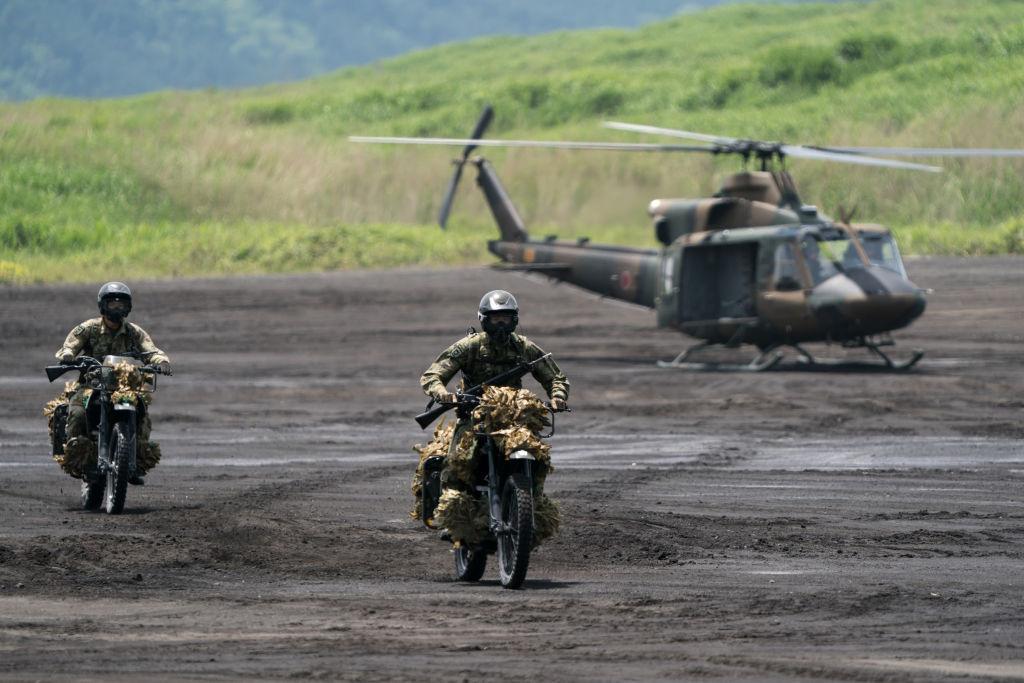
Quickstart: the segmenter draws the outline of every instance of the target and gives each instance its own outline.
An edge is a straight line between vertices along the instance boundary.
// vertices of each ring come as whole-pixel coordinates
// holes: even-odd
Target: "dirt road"
[[[138,283],[134,317],[172,357],[176,374],[162,383],[152,413],[165,458],[143,488],[130,489],[126,515],[115,517],[79,511],[77,485],[49,461],[41,405],[55,392],[41,372],[71,326],[93,314],[94,286],[0,288],[0,678],[21,680],[262,679],[441,680],[848,680],[869,681],[1024,680],[1024,260],[932,260],[911,261],[911,279],[935,290],[924,317],[898,337],[897,355],[919,345],[929,352],[917,369],[904,375],[851,369],[811,372],[792,365],[761,374],[659,371],[652,361],[673,356],[688,340],[655,327],[652,313],[594,299],[578,290],[484,269],[366,272],[226,280]],[[454,583],[445,545],[407,518],[413,443],[427,438],[409,417],[424,406],[416,381],[427,363],[470,324],[480,293],[495,286],[514,290],[523,306],[522,330],[555,355],[572,381],[573,414],[560,419],[548,491],[563,504],[564,531],[535,555],[524,591],[503,591],[490,572],[478,586]]]

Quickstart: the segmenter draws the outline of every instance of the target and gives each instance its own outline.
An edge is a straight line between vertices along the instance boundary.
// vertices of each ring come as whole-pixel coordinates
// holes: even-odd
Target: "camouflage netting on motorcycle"
[[[553,501],[544,493],[535,494],[534,501],[534,546],[539,545],[544,541],[558,533],[561,521],[560,508],[557,502]]]
[[[470,485],[473,480],[473,451],[475,443],[474,436],[469,430],[463,430],[460,435],[458,447],[453,455],[450,450],[458,423],[442,421],[435,429],[432,440],[426,446],[417,444],[414,449],[420,456],[419,464],[414,475],[411,487],[415,500],[413,510],[409,513],[413,519],[420,520],[424,462],[431,457],[437,455],[446,457],[446,469],[453,477]]]
[[[161,456],[161,450],[158,443],[151,441],[140,441],[138,448],[136,462],[136,468],[137,474],[141,476],[145,474],[159,463]]]
[[[479,430],[489,432],[507,459],[516,450],[526,450],[534,455],[538,464],[534,474],[536,488],[540,490],[548,473],[553,471],[550,454],[551,446],[540,439],[538,434],[551,425],[548,410],[530,390],[505,387],[486,387],[479,406],[473,410],[473,418]]]
[[[58,463],[64,472],[75,478],[82,479],[85,470],[95,468],[97,461],[97,444],[89,438],[84,436],[70,438],[65,445],[65,453],[53,456],[54,460]]]
[[[133,405],[140,401],[147,406],[151,401],[151,392],[145,391],[147,383],[143,373],[139,371],[137,367],[127,362],[121,362],[113,366],[118,384],[116,389],[111,396],[112,403],[125,403]]]
[[[453,543],[466,543],[471,544],[478,543],[486,537],[488,532],[488,514],[485,500],[481,498],[475,498],[468,493],[452,489],[447,489],[442,494],[435,513],[435,522],[438,527],[447,529],[451,535]]]
[[[478,406],[473,410],[473,419],[476,430],[490,434],[506,459],[516,450],[526,450],[534,455],[539,466],[534,469],[535,523],[535,542],[539,543],[557,533],[560,523],[559,506],[542,493],[547,474],[552,470],[549,444],[542,441],[538,434],[550,425],[548,409],[531,391],[504,387],[487,387]],[[476,441],[473,432],[468,429],[460,430],[458,443],[452,452],[451,445],[456,433],[457,422],[443,422],[435,428],[432,440],[427,444],[413,447],[421,458],[411,485],[415,501],[410,517],[421,521],[421,503],[424,461],[431,456],[439,455],[446,456],[445,468],[449,476],[471,488],[475,477],[474,452]],[[460,491],[445,489],[433,520],[433,526],[448,529],[454,539],[476,542],[486,534],[487,512],[485,504]],[[451,524],[457,524],[461,532],[457,533]]]

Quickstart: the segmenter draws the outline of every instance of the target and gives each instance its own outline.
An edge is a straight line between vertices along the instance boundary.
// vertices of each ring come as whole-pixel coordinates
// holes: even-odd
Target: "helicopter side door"
[[[744,243],[706,244],[686,246],[682,252],[682,264],[679,300],[679,319],[683,325],[701,322],[715,322],[725,319],[751,318],[757,316],[757,267],[758,245],[755,241]]]

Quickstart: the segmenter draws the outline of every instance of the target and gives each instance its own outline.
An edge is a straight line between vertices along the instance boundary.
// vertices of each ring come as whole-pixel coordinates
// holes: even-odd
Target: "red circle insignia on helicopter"
[[[619,283],[621,288],[625,290],[631,289],[634,283],[632,272],[625,270],[620,273],[619,278]]]

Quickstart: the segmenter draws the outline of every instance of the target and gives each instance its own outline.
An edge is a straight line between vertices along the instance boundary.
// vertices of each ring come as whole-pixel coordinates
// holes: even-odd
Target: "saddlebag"
[[[442,493],[441,474],[446,457],[437,455],[427,458],[423,463],[423,477],[421,507],[421,519],[426,526],[433,528],[433,517]]]
[[[50,432],[52,449],[53,455],[63,455],[65,447],[67,419],[69,406],[65,401],[56,406],[50,418]]]

